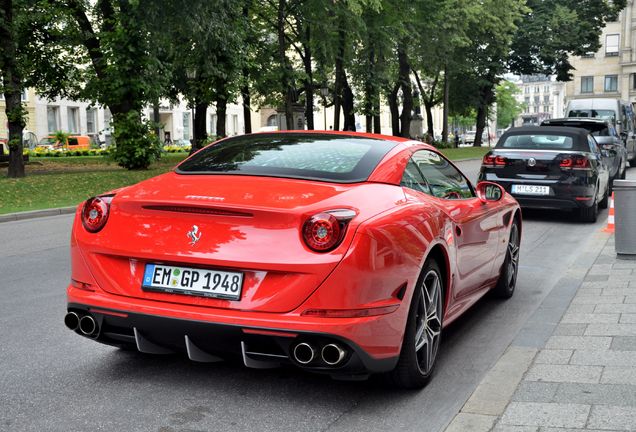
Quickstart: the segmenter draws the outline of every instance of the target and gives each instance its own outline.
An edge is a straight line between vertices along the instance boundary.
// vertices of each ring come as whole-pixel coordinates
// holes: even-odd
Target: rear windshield
[[[600,118],[608,120],[614,120],[616,116],[615,110],[607,110],[597,109],[599,110],[591,109],[585,110],[570,110],[567,117],[590,118],[588,117],[596,118]]]
[[[389,141],[351,136],[284,133],[286,134],[260,134],[248,135],[227,139],[206,148],[185,161],[178,166],[176,172],[182,174],[225,174],[285,177],[348,183],[365,181],[386,153],[398,143]]]
[[[534,134],[532,135],[511,135],[506,137],[497,144],[496,148],[524,149],[551,150],[571,150],[574,146],[574,141],[572,137],[563,135]]]

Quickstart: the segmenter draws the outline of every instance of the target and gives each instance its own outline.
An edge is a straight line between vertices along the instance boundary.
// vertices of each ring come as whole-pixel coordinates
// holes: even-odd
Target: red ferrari
[[[76,333],[102,343],[156,354],[182,352],[195,361],[209,362],[237,358],[248,367],[263,368],[292,364],[308,371],[353,379],[384,372],[398,387],[419,388],[428,383],[435,366],[442,330],[490,290],[504,299],[513,295],[517,276],[522,221],[518,203],[497,184],[482,181],[474,188],[464,175],[433,147],[400,138],[359,133],[295,131],[247,135],[220,140],[186,159],[174,171],[88,200],[78,207],[71,237],[72,271],[65,324]]]

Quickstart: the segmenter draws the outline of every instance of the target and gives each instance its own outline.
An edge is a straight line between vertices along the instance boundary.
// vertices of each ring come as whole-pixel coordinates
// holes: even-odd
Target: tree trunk
[[[252,133],[251,122],[251,93],[249,87],[249,72],[246,67],[243,70],[243,84],[240,90],[241,91],[243,112],[244,120],[245,133],[247,134]]]
[[[223,97],[219,97],[216,101],[216,129],[218,137],[227,137],[226,126],[227,98]]]
[[[448,68],[445,64],[444,71],[444,77],[443,100],[443,119],[442,140],[444,143],[448,142],[448,126],[449,104],[449,99],[450,81],[448,78]]]
[[[305,73],[304,88],[305,86],[305,113],[307,128],[309,130],[314,130],[314,90],[313,81],[312,58],[311,45],[310,47],[311,37],[311,28],[309,23],[307,23],[305,29],[305,40],[303,43],[303,48],[304,52],[303,61]]]
[[[23,146],[22,135],[26,122],[26,113],[21,103],[22,81],[16,60],[16,42],[12,33],[13,23],[13,0],[3,0],[0,4],[0,68],[2,74],[5,102],[5,112],[8,120],[9,132],[8,140],[9,148],[9,158],[8,177],[12,178],[25,177],[25,170],[23,156]]]
[[[410,68],[406,52],[403,44],[399,44],[398,49],[399,79],[403,97],[402,106],[402,112],[400,116],[401,125],[400,136],[407,138],[410,136],[410,126],[412,118],[413,102],[412,88],[410,76]]]
[[[480,147],[482,143],[482,138],[483,132],[486,127],[488,106],[494,101],[494,83],[480,88],[479,106],[477,107],[476,132],[475,140],[473,146],[476,147]],[[494,82],[494,78],[488,81],[489,83]]]
[[[346,32],[344,28],[344,24],[341,20],[340,24],[337,55],[335,61],[335,80],[333,100],[334,102],[334,130],[340,130],[340,113],[343,95],[342,94],[346,77],[344,70],[344,60],[346,37]]]
[[[240,89],[242,100],[245,133],[248,134],[252,133],[251,116],[251,94],[249,84],[250,73],[248,67],[244,67],[242,70],[242,77],[243,81]],[[249,22],[249,12],[250,2],[246,2],[243,7],[243,15],[245,22]]]
[[[374,106],[373,113],[374,111],[373,120],[373,132],[378,134],[382,133],[381,132],[380,100],[379,89],[376,88],[376,97],[374,101]]]
[[[392,132],[393,136],[400,136],[400,122],[399,113],[398,98],[397,98],[400,85],[398,81],[388,95],[388,102],[391,116],[391,120]]]
[[[159,102],[158,100],[154,102],[153,103],[153,119],[155,136],[156,136],[158,141],[161,142],[160,131],[161,133],[160,116],[160,109]]]
[[[290,64],[286,54],[287,50],[287,41],[285,35],[285,11],[287,3],[286,0],[279,0],[278,7],[277,23],[278,43],[278,52],[279,60],[282,71],[282,86],[285,97],[284,98],[284,108],[286,124],[286,129],[293,129],[293,113],[294,91],[292,84],[292,73]],[[225,132],[225,127],[223,127],[223,131]]]
[[[427,135],[430,137],[434,137],[433,119],[432,108],[433,110],[433,105],[426,99],[425,98],[424,103],[425,111],[427,123]]]
[[[197,102],[195,105],[195,110],[193,122],[194,128],[194,138],[190,154],[202,148],[208,136],[207,133],[206,123],[207,119],[207,110],[210,103],[204,102]]]
[[[343,130],[350,131],[356,131],[355,121],[354,102],[354,95],[352,90],[349,84],[345,72],[344,76],[343,89],[343,103],[344,125]]]

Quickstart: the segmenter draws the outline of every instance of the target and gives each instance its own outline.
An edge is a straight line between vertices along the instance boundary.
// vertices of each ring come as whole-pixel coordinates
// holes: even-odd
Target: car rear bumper
[[[186,354],[194,361],[210,361],[215,358],[241,361],[248,367],[265,368],[291,364],[310,371],[344,377],[350,377],[393,370],[398,361],[401,338],[395,338],[393,347],[381,347],[383,352],[379,353],[371,338],[377,325],[390,329],[392,314],[360,318],[330,318],[308,317],[291,314],[256,313],[220,310],[214,310],[126,298],[103,293],[85,291],[71,286],[68,292],[68,311],[77,313],[81,317],[89,315],[96,321],[97,329],[94,334],[86,335],[77,328],[76,333],[106,344],[134,348],[146,353],[178,352]],[[336,365],[327,365],[321,357],[322,347],[334,342],[346,352],[344,359]],[[316,359],[306,364],[299,363],[292,354],[295,346],[304,342],[308,343],[316,352]],[[375,338],[380,340],[387,335],[376,334]]]
[[[586,184],[562,183],[557,181],[547,180],[541,180],[537,181],[522,179],[504,179],[499,177],[493,173],[488,172],[480,174],[480,180],[484,180],[494,182],[501,185],[505,190],[517,200],[521,207],[526,208],[571,210],[583,208],[592,206],[594,202],[594,195],[596,192],[595,184]],[[550,186],[550,195],[538,195],[512,194],[512,185],[527,185]]]

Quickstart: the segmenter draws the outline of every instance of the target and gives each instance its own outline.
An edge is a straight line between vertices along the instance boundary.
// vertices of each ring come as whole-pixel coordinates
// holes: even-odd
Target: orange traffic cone
[[[614,198],[614,193],[612,192],[609,209],[608,217],[607,226],[604,230],[604,232],[614,233],[615,231],[615,219]]]

